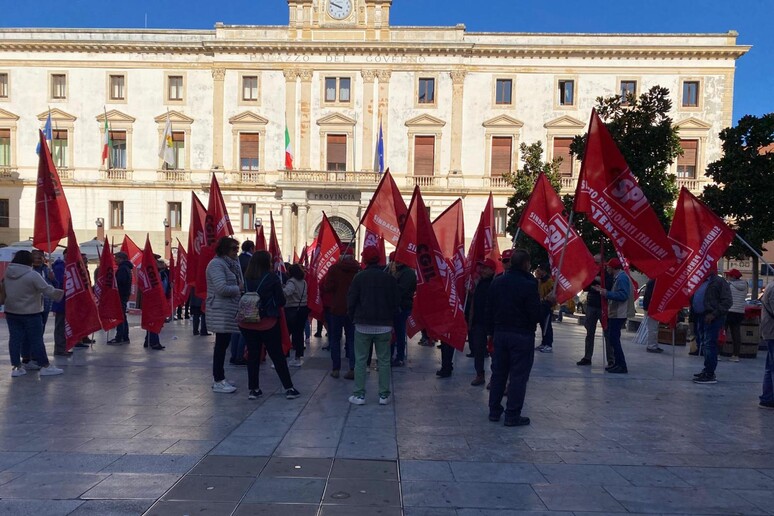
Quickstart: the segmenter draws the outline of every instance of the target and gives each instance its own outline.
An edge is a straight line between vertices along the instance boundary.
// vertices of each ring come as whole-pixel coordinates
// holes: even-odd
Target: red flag
[[[384,239],[376,234],[372,232],[368,229],[366,229],[365,234],[363,245],[363,250],[369,247],[374,247],[379,254],[379,260],[378,264],[381,266],[386,266],[386,253],[384,243]],[[363,268],[365,268],[366,263],[363,263]]]
[[[540,173],[532,193],[522,213],[519,226],[523,232],[531,237],[548,252],[552,275],[556,286],[556,297],[559,304],[565,302],[592,282],[596,274],[597,267],[591,254],[575,229],[569,226],[567,220],[563,215],[564,205],[545,175]],[[559,261],[566,245],[561,270],[559,270]]]
[[[194,192],[192,192],[191,213],[191,217],[189,223],[187,277],[190,286],[196,287],[198,264],[198,260],[203,248],[206,246],[206,239],[204,229],[206,214],[206,210],[203,205]]]
[[[123,322],[124,315],[115,277],[116,266],[113,254],[110,246],[106,237],[101,256],[98,275],[94,287],[94,292],[98,309],[98,313],[102,324],[102,328],[107,331],[116,327]]]
[[[142,262],[142,258],[143,254],[142,251],[133,241],[128,235],[124,235],[121,247],[121,252],[124,252],[134,267],[139,267]]]
[[[141,327],[153,333],[160,333],[166,319],[170,313],[170,309],[151,246],[148,235],[146,241],[141,264],[137,271],[137,280],[142,296],[142,304]]]
[[[465,264],[466,260],[464,246],[465,241],[464,232],[464,215],[462,207],[462,200],[458,199],[436,218],[432,225],[438,241],[439,247],[444,257],[450,261],[455,279],[456,292],[462,296],[464,292],[465,276]]]
[[[67,234],[68,238],[67,253],[65,258],[64,285],[66,304],[67,309],[65,313],[65,329],[66,347],[68,351],[81,341],[83,337],[102,329],[97,306],[90,282],[89,273],[81,256],[81,252],[71,225],[69,225]]]
[[[604,242],[600,240],[600,247],[599,256],[602,258],[600,262],[598,274],[600,278],[600,287],[607,290],[609,286],[605,284],[606,278],[606,267],[604,258],[605,254],[604,246]],[[603,331],[608,329],[608,302],[601,302],[601,310],[600,321]]]
[[[417,287],[414,305],[411,316],[414,320],[410,326],[409,335],[414,336],[419,328],[424,328],[430,336],[448,343],[458,350],[463,350],[467,334],[467,327],[464,315],[463,302],[458,295],[450,265],[441,252],[427,211],[418,187],[415,187],[405,224],[397,246],[395,259],[415,269],[417,273]]]
[[[270,210],[270,227],[271,231],[268,250],[272,257],[272,260],[275,272],[280,273],[284,273],[286,272],[282,255],[281,249],[279,245],[272,213]]]
[[[222,237],[233,235],[234,233],[223,197],[215,174],[213,172],[210,188],[209,198],[205,220],[205,233],[208,245],[211,245]]]
[[[173,307],[184,305],[188,298],[189,294],[188,271],[188,254],[178,238],[177,263],[175,269],[175,273],[173,277]],[[170,259],[170,268],[172,262]]]
[[[296,251],[296,247],[294,245],[293,254],[293,259],[292,263],[295,264],[299,263],[300,261],[299,255],[298,255]]]
[[[314,249],[310,263],[310,270],[307,276],[308,300],[308,306],[313,317],[320,320],[323,320],[323,308],[321,294],[319,287],[320,284],[332,265],[338,261],[341,250],[340,248],[341,244],[338,236],[335,230],[330,223],[324,212],[323,217],[316,240],[317,244]]]
[[[493,197],[490,193],[487,203],[481,215],[479,223],[470,245],[466,261],[465,279],[465,283],[467,290],[471,290],[477,277],[477,263],[487,258],[491,259],[497,264],[496,274],[502,273],[504,270],[500,261],[500,254],[497,240],[494,236],[494,216]]]
[[[279,312],[279,317],[278,322],[280,325],[280,329],[282,348],[284,354],[288,354],[292,346],[292,342],[289,330],[287,325],[287,321],[285,311],[281,309]]]
[[[264,233],[263,225],[261,225],[256,228],[256,239],[255,243],[256,247],[256,251],[267,251],[267,245]]]
[[[401,229],[406,218],[407,209],[399,190],[388,170],[384,174],[361,220],[363,226],[395,246],[400,237]]]
[[[677,257],[677,263],[660,276],[656,280],[648,312],[649,316],[663,323],[670,323],[681,309],[689,304],[690,298],[711,271],[734,239],[735,233],[715,214],[684,187],[681,190],[669,235],[673,250]]]
[[[71,219],[69,207],[55,166],[52,158],[43,132],[39,130],[40,148],[37,181],[34,225],[33,236],[33,247],[43,250],[49,253],[53,252],[61,239],[67,237]]]
[[[658,219],[607,128],[593,109],[592,111],[587,142],[575,196],[574,211],[588,214],[590,221],[606,234],[629,260],[634,265],[650,277],[655,277],[675,265],[675,258],[669,240]]]

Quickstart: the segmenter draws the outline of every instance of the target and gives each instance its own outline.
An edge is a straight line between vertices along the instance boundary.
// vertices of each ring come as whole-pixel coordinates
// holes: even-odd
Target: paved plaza
[[[571,317],[556,325],[554,354],[536,354],[524,414],[532,418],[532,426],[511,428],[487,421],[487,390],[470,386],[474,361],[457,352],[453,377],[439,380],[434,373],[440,364],[439,350],[410,343],[407,367],[393,370],[394,404],[379,406],[375,371],[369,374],[366,406],[351,406],[347,400],[354,382],[329,377],[330,362],[322,339],[313,338],[304,367],[291,373],[301,398],[287,400],[269,363],[261,366],[262,399],[248,401],[246,368],[227,365],[226,374],[239,388],[232,395],[211,393],[211,360],[214,337],[192,336],[190,320],[168,323],[161,336],[165,351],[143,349],[138,317],[131,317],[130,345],[108,347],[102,334],[90,349],[76,349],[72,358],[55,357],[63,376],[40,378],[36,371],[15,379],[6,355],[0,379],[0,395],[3,405],[0,433],[0,514],[63,515],[304,515],[509,516],[525,514],[774,514],[774,412],[757,408],[764,358],[719,363],[717,385],[694,385],[689,379],[702,368],[701,361],[679,346],[674,362],[669,345],[663,355],[648,354],[624,335],[630,375],[605,375],[601,353],[591,368],[574,365],[582,355],[584,330]],[[47,333],[47,350],[53,350],[53,319]],[[0,340],[7,343],[7,325],[1,322]]]

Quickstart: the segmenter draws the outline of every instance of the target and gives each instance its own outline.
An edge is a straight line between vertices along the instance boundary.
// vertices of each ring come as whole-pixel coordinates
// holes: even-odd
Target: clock
[[[352,10],[352,0],[328,0],[327,12],[330,17],[336,20],[342,20],[346,18],[351,14]]]

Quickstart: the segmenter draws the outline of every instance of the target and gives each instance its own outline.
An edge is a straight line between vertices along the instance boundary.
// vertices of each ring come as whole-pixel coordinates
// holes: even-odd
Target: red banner
[[[433,229],[436,235],[440,249],[444,257],[450,262],[455,279],[455,286],[458,294],[464,297],[465,273],[465,263],[466,259],[464,247],[464,216],[461,199],[458,199],[433,221]]]
[[[274,271],[279,274],[286,272],[283,258],[280,246],[279,245],[272,213],[270,210],[270,231],[271,229],[268,252],[271,254]]]
[[[487,203],[481,215],[478,227],[475,232],[469,248],[466,261],[465,278],[465,283],[467,290],[471,290],[477,278],[477,263],[487,258],[491,259],[497,264],[496,274],[502,273],[504,270],[500,261],[500,255],[498,243],[495,235],[493,197],[490,193]]]
[[[198,279],[197,273],[199,256],[206,245],[206,239],[204,229],[206,214],[206,210],[203,205],[194,192],[192,192],[191,212],[191,216],[189,224],[188,247],[187,248],[188,252],[187,277],[190,286],[195,287]]]
[[[33,239],[33,246],[48,253],[54,252],[60,240],[68,236],[71,218],[69,207],[62,186],[43,132],[39,130],[40,144],[39,161],[38,168]]]
[[[671,323],[682,308],[689,305],[690,298],[721,258],[735,237],[735,233],[715,214],[684,187],[681,190],[669,235],[673,250],[677,257],[677,263],[663,274],[657,277],[647,315],[663,323]]]
[[[97,278],[94,287],[94,292],[98,309],[98,313],[102,324],[102,328],[107,331],[116,327],[123,322],[124,315],[115,277],[116,266],[114,257],[106,237],[100,259],[100,263]]]
[[[548,252],[552,275],[556,285],[556,297],[559,304],[570,299],[593,281],[597,271],[597,267],[591,254],[582,240],[563,215],[564,205],[545,175],[541,173],[519,221],[519,226],[523,232],[531,237]],[[560,257],[566,245],[561,270],[559,270]]]
[[[177,239],[178,244],[177,249],[177,261],[173,277],[172,275],[173,287],[173,307],[184,305],[189,297],[188,270],[188,255],[185,249],[179,239]],[[171,259],[170,266],[171,268]]]
[[[134,267],[139,267],[142,262],[143,255],[142,251],[133,241],[129,236],[125,234],[122,243],[120,250],[127,255],[129,260]]]
[[[263,225],[261,225],[256,228],[256,238],[255,243],[256,247],[256,251],[267,251],[267,245],[264,233]]]
[[[406,218],[407,210],[404,200],[388,169],[384,174],[361,220],[361,224],[372,232],[394,245],[398,242],[403,224]]]
[[[409,334],[412,338],[419,329],[425,329],[431,337],[447,343],[459,350],[463,350],[467,334],[467,327],[464,315],[463,300],[458,296],[450,263],[444,257],[439,247],[429,216],[418,187],[415,187],[405,224],[397,246],[395,259],[415,269],[417,274],[417,288],[409,328]]]
[[[213,172],[210,188],[209,197],[205,221],[205,234],[208,245],[211,245],[222,237],[233,235],[234,233],[223,197],[215,174]]]
[[[585,153],[576,190],[574,208],[576,212],[586,213],[590,221],[612,240],[614,244],[631,263],[650,277],[655,277],[675,265],[675,257],[668,238],[655,213],[605,125],[593,109],[591,118]]]
[[[68,238],[67,251],[65,259],[64,284],[64,297],[66,305],[65,318],[65,327],[66,349],[70,350],[85,337],[101,329],[102,327],[97,306],[90,282],[89,273],[81,255],[80,249],[71,225],[67,234]]]
[[[332,265],[338,261],[341,250],[340,248],[341,244],[338,236],[335,230],[330,223],[324,212],[323,217],[316,240],[317,244],[314,249],[310,263],[310,270],[307,276],[308,294],[308,306],[313,317],[322,321],[324,311],[319,286],[325,276]]]
[[[137,268],[137,283],[142,294],[141,327],[153,333],[160,333],[166,319],[170,313],[170,307],[165,295],[164,288],[161,280],[152,248],[147,236],[141,265]]]

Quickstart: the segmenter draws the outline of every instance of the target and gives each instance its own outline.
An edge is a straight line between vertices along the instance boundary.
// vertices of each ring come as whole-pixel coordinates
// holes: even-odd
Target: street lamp
[[[100,242],[104,241],[104,219],[102,218],[96,218],[95,222],[97,229],[97,238]]]
[[[171,228],[168,219],[164,217],[163,222],[164,228],[165,250],[165,258],[169,261],[171,254]]]
[[[256,217],[254,223],[254,225],[256,230],[260,228],[262,225],[262,220],[260,217]]]

